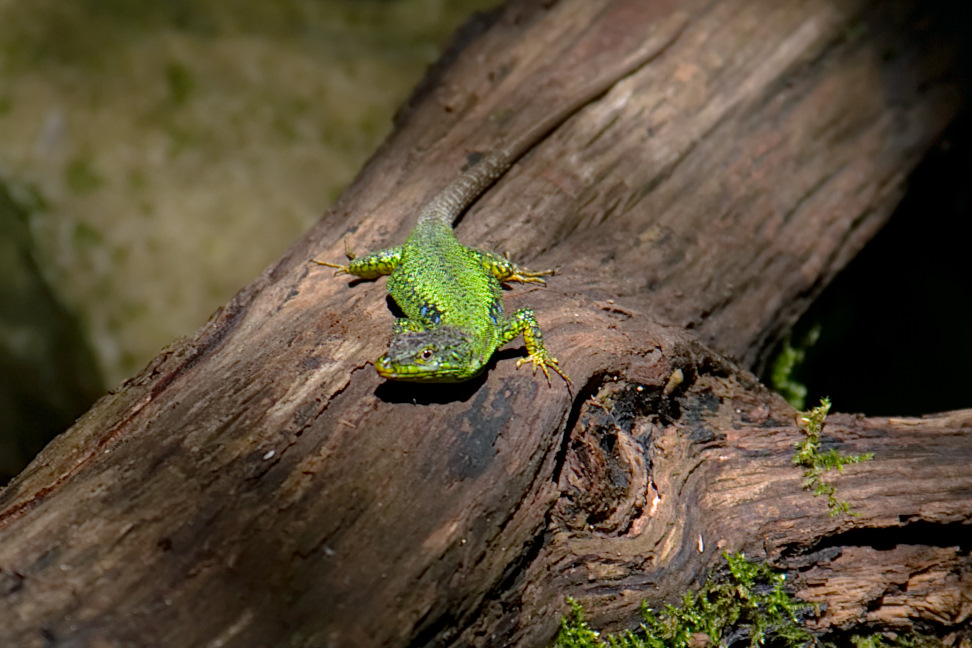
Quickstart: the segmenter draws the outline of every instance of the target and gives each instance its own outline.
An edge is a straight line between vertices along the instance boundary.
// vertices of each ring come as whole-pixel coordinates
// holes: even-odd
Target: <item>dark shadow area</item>
[[[793,330],[793,340],[798,343],[814,325],[820,324],[820,340],[807,351],[806,360],[794,373],[794,378],[808,387],[807,407],[815,406],[824,395],[832,399],[835,411],[860,412],[870,415],[913,415],[972,407],[969,372],[972,361],[972,118],[964,114],[909,178],[908,193],[885,228],[879,233],[822,294]]]
[[[852,529],[843,533],[824,538],[812,549],[811,553],[834,547],[842,548],[855,546],[872,548],[878,551],[889,551],[900,545],[926,546],[947,548],[952,547],[959,547],[964,554],[972,548],[972,539],[969,535],[967,526],[961,523],[939,524],[921,521],[912,523],[906,523],[901,527]]]

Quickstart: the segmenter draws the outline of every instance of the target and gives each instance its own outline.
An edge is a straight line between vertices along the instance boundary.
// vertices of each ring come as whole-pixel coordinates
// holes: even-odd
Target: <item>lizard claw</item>
[[[509,275],[502,279],[503,282],[538,283],[542,285],[546,285],[545,281],[540,277],[554,274],[555,270],[532,271],[521,268],[510,262],[507,267],[511,271]],[[509,253],[504,251],[504,258],[508,261],[510,261]]]
[[[348,266],[344,265],[336,264],[315,259],[311,259],[311,262],[323,266],[331,267],[337,269],[333,275],[336,276],[343,274],[350,274]]]
[[[535,374],[538,367],[541,369],[548,383],[548,386],[552,386],[550,380],[550,376],[548,371],[548,367],[557,373],[564,379],[568,386],[568,391],[572,384],[570,379],[560,368],[557,359],[546,353],[533,353],[528,356],[517,360],[516,367],[518,368],[524,363],[529,362],[533,362],[533,374]]]
[[[311,259],[311,262],[324,266],[335,268],[337,269],[334,274],[334,276],[338,276],[342,274],[351,274],[349,266]],[[344,242],[345,250],[345,254],[349,261],[354,260],[356,255],[351,250],[347,238],[345,237]]]
[[[521,271],[515,273],[504,280],[509,282],[532,283],[538,283],[542,285],[546,285],[545,279],[539,278],[543,275],[552,274],[552,271],[535,272]]]
[[[540,277],[554,274],[554,270],[532,271],[517,268],[511,275],[503,281],[508,282],[533,283],[538,283],[542,285],[546,285],[546,281]]]

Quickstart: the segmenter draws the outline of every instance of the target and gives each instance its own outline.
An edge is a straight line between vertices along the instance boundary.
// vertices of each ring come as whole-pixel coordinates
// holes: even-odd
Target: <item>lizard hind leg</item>
[[[336,268],[335,275],[346,274],[365,279],[375,279],[381,276],[391,274],[402,260],[402,246],[397,246],[376,251],[359,257],[354,255],[348,246],[347,239],[345,239],[345,250],[348,261],[347,266],[313,259],[312,262],[319,265]]]
[[[470,249],[475,259],[501,283],[509,282],[534,283],[545,285],[545,281],[541,277],[554,274],[554,270],[532,271],[528,270],[514,263],[506,255],[502,256],[485,250]]]
[[[519,309],[512,314],[505,321],[501,330],[501,344],[508,342],[522,333],[528,353],[527,358],[520,358],[517,362],[517,368],[527,362],[532,362],[534,373],[539,366],[547,380],[549,387],[550,383],[549,369],[553,370],[563,378],[570,389],[572,382],[560,367],[557,359],[548,353],[543,345],[542,332],[532,310],[528,309]]]

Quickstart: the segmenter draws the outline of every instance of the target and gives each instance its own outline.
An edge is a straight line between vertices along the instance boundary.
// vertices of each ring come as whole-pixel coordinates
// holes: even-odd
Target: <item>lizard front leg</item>
[[[545,281],[541,277],[545,275],[552,275],[554,270],[530,271],[515,264],[506,257],[485,250],[470,248],[471,253],[478,263],[493,275],[501,283],[507,282],[538,283],[545,285]]]
[[[390,274],[401,262],[402,254],[402,246],[397,246],[372,252],[357,258],[351,251],[345,239],[345,252],[349,262],[346,266],[312,259],[313,263],[324,266],[336,268],[335,275],[347,274],[364,279],[375,279],[381,276]]]
[[[542,333],[533,311],[529,309],[519,309],[503,322],[500,332],[500,345],[508,342],[522,333],[527,349],[528,357],[517,360],[517,368],[529,361],[533,363],[534,374],[538,366],[543,372],[549,385],[550,381],[548,368],[553,370],[563,378],[569,387],[571,383],[570,379],[560,368],[557,359],[550,355],[543,346]]]

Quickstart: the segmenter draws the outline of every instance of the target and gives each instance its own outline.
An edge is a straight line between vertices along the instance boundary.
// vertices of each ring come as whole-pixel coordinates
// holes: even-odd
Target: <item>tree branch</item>
[[[772,342],[885,221],[902,192],[903,179],[960,108],[955,52],[937,15],[906,4],[843,2],[564,0],[554,4],[527,0],[512,3],[425,85],[400,117],[398,128],[322,222],[192,337],[177,342],[57,439],[0,494],[0,644],[29,646],[69,640],[81,645],[252,646],[542,645],[550,640],[568,593],[585,602],[596,624],[630,626],[640,599],[664,602],[697,582],[723,551],[744,550],[805,573],[803,594],[832,603],[819,623],[846,627],[861,620],[897,626],[927,621],[947,630],[967,619],[968,546],[940,539],[970,521],[969,413],[906,421],[833,415],[824,432],[827,446],[876,454],[872,462],[848,467],[836,485],[862,517],[835,519],[804,489],[791,453],[800,436],[794,411],[726,357],[755,368]],[[560,267],[547,289],[510,292],[507,307],[534,306],[545,331],[545,341],[581,389],[575,398],[514,367],[506,351],[478,381],[449,387],[382,384],[369,364],[384,350],[392,320],[382,282],[350,285],[307,261],[340,258],[345,234],[356,249],[374,249],[403,240],[420,206],[461,169],[468,154],[505,143],[611,61],[644,55],[646,63],[537,146],[470,211],[457,230],[466,244],[497,247],[532,267]],[[959,575],[930,598],[927,576],[946,572]],[[841,579],[855,579],[863,590],[836,589]],[[868,576],[868,561],[890,567]]]

